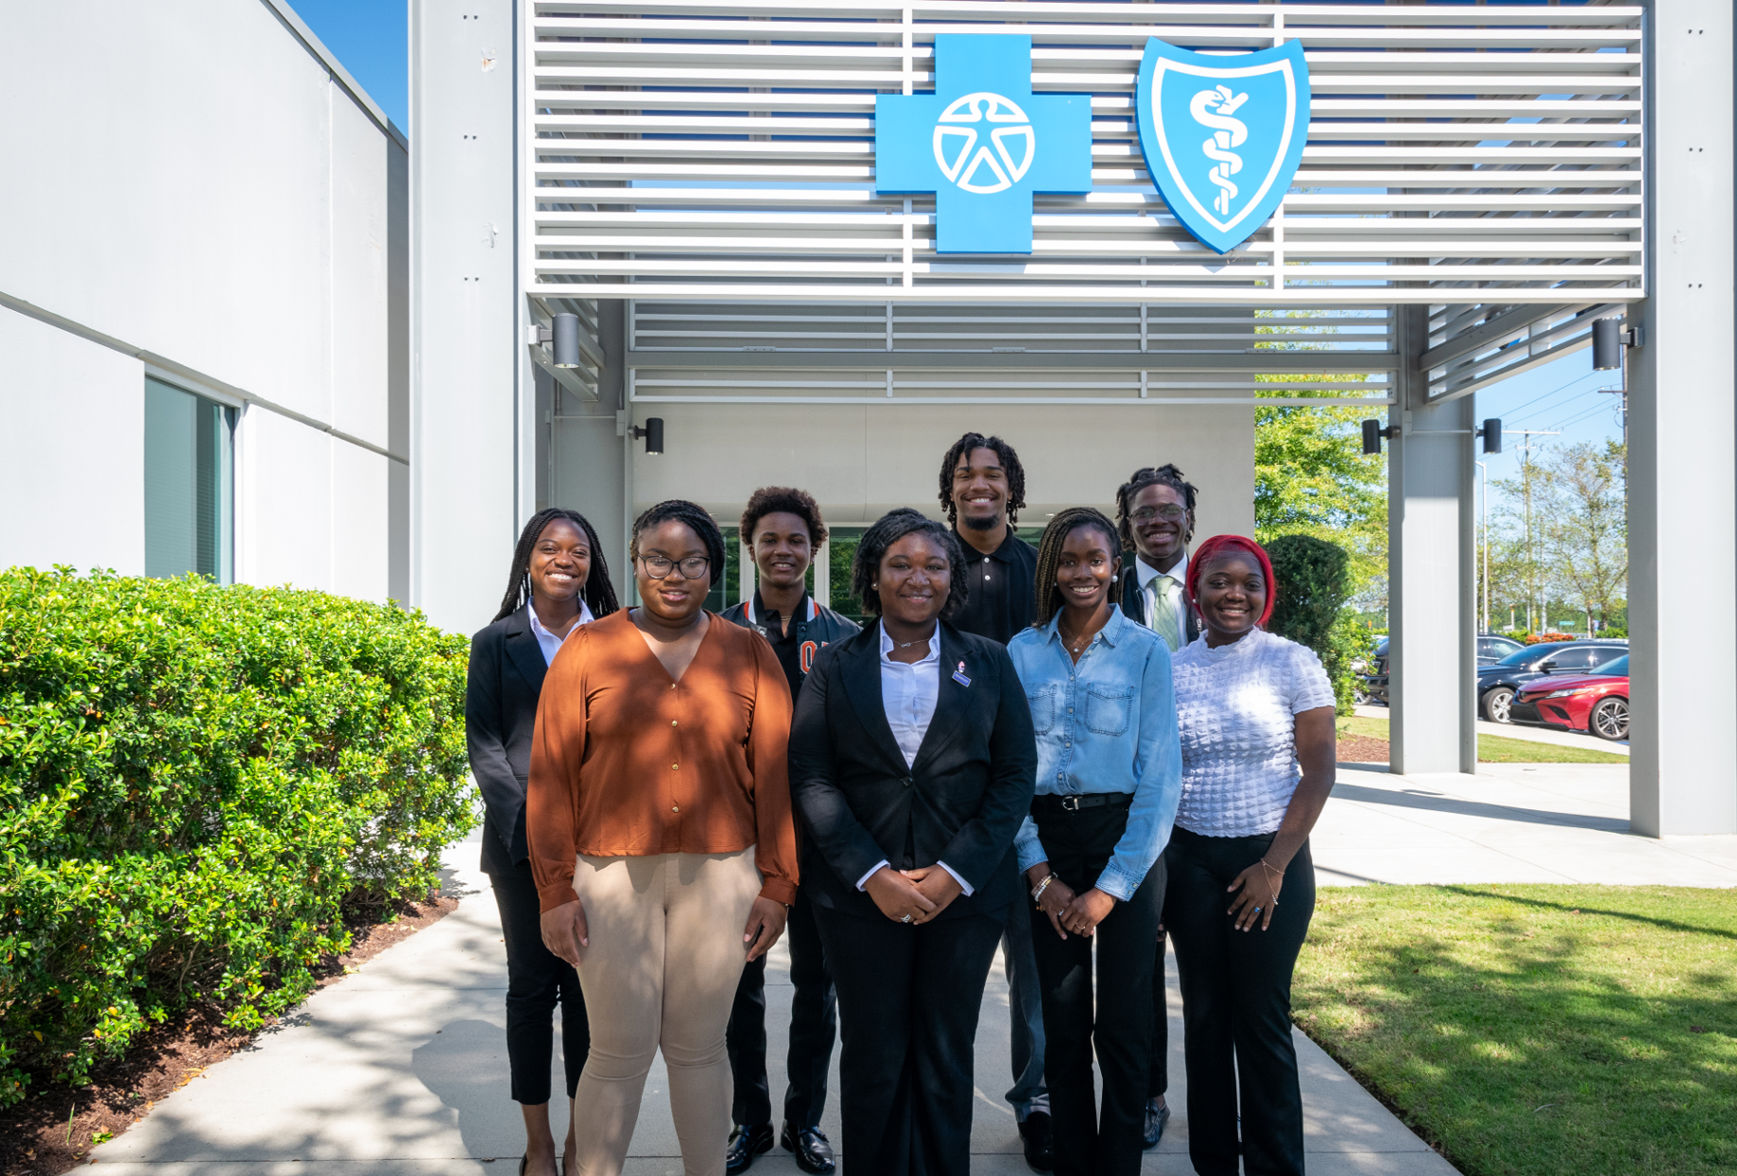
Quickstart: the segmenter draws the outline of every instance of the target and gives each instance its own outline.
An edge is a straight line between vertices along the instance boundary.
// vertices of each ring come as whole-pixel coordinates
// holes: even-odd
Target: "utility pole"
[[[1527,430],[1505,430],[1502,435],[1519,435],[1524,437],[1522,464],[1522,481],[1524,506],[1526,562],[1528,595],[1527,606],[1527,627],[1529,632],[1536,633],[1535,621],[1538,615],[1534,611],[1534,605],[1539,594],[1537,571],[1532,532],[1532,496],[1530,454],[1532,436],[1551,436],[1560,435],[1560,431]]]
[[[1486,633],[1490,631],[1489,615],[1490,581],[1489,538],[1487,512],[1487,468],[1485,462],[1473,462],[1478,470],[1481,538],[1481,561],[1482,565],[1481,584],[1481,621],[1480,632]]]

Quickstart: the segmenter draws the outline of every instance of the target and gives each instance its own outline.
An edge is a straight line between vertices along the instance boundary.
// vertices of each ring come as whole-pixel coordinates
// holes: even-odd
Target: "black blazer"
[[[880,673],[880,632],[878,624],[820,651],[798,701],[790,738],[791,792],[804,824],[803,885],[817,905],[856,915],[884,918],[856,882],[882,859],[900,870],[944,862],[972,885],[973,895],[956,898],[940,918],[999,912],[1022,895],[1012,843],[1035,793],[1036,748],[1028,703],[1011,661],[1001,644],[942,625],[937,707],[913,765],[908,768],[884,714]]]
[[[486,805],[481,866],[488,873],[510,873],[529,857],[524,818],[525,795],[537,706],[546,670],[543,654],[530,625],[526,605],[473,636],[466,697],[466,731],[470,765]]]
[[[1122,611],[1131,619],[1143,625],[1148,624],[1144,612],[1144,596],[1140,589],[1136,566],[1132,555],[1125,555],[1120,584]],[[1185,644],[1193,642],[1200,634],[1200,620],[1194,609],[1186,603],[1185,593],[1184,614]]]

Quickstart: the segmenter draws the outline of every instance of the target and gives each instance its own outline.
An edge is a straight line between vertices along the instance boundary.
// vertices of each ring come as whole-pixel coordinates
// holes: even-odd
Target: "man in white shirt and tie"
[[[1196,638],[1200,623],[1188,605],[1184,588],[1188,559],[1187,546],[1193,536],[1197,490],[1173,464],[1136,470],[1117,492],[1117,520],[1125,549],[1131,549],[1132,558],[1124,558],[1120,599],[1124,613],[1160,635],[1173,653]],[[1149,1150],[1159,1142],[1170,1113],[1166,1103],[1168,1041],[1165,978],[1165,934],[1161,925],[1156,945],[1153,1047],[1143,1143]]]

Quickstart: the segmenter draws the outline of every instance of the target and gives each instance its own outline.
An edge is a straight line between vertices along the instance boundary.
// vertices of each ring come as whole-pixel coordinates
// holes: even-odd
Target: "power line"
[[[1571,380],[1512,409],[1508,410],[1508,417],[1517,418],[1519,413],[1531,405],[1535,404],[1588,379],[1601,375],[1598,371],[1593,371]]]

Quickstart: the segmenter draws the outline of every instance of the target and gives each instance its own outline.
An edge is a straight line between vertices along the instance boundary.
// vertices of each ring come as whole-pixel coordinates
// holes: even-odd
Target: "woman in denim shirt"
[[[1014,843],[1036,905],[1032,915],[1046,1039],[1046,1071],[1055,1131],[1055,1172],[1063,1176],[1132,1176],[1140,1171],[1152,1017],[1153,951],[1166,883],[1160,854],[1169,838],[1180,792],[1180,756],[1168,650],[1157,634],[1124,616],[1111,598],[1120,568],[1116,527],[1097,510],[1078,507],[1054,517],[1039,543],[1036,621],[1007,646],[1032,708],[1038,755],[1037,795]],[[1093,1105],[1093,1044],[1104,1085],[1101,1112]],[[1099,944],[1095,1003],[1092,973],[1092,942]]]

